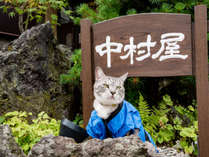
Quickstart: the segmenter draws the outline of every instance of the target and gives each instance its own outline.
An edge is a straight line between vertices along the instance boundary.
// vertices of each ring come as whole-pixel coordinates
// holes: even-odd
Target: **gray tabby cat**
[[[124,82],[126,79],[128,75],[128,73],[125,74],[120,77],[116,77],[108,76],[105,75],[100,67],[96,67],[95,73],[95,77],[94,92],[95,99],[93,105],[93,106],[97,113],[99,117],[100,117],[103,119],[107,119],[114,110],[117,109],[118,105],[124,100],[125,94]]]
[[[94,92],[95,99],[94,100],[93,106],[96,111],[98,116],[103,119],[107,119],[111,114],[113,112],[117,109],[118,105],[123,102],[125,96],[125,92],[124,83],[128,75],[128,73],[125,74],[119,77],[106,76],[100,67],[96,67],[95,73],[95,77]],[[150,142],[146,142],[144,143],[146,150],[147,148],[148,154],[152,157],[188,157],[188,156],[181,152],[181,153],[172,148],[164,148],[162,149],[158,148],[159,152],[157,153],[155,148]],[[138,135],[138,129],[135,129],[134,134]],[[129,136],[129,133],[125,134]]]

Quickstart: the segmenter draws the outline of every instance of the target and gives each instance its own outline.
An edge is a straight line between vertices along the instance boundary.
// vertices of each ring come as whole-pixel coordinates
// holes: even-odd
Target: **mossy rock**
[[[70,65],[69,56],[72,54],[70,49],[64,52],[57,49],[57,44],[53,37],[50,23],[46,23],[41,25],[34,27],[29,30],[25,31],[20,37],[9,44],[8,47],[3,50],[0,50],[0,115],[10,111],[19,110],[31,112],[35,115],[42,111],[46,112],[51,116],[60,119],[64,117],[71,119],[73,114],[75,114],[71,111],[71,107],[73,104],[73,89],[70,85],[64,88],[59,82],[60,74],[65,73],[69,70]]]

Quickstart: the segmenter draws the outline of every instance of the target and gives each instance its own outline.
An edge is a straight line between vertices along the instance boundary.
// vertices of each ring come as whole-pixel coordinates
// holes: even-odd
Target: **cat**
[[[123,101],[125,96],[125,92],[124,83],[128,75],[128,73],[125,74],[120,77],[118,77],[106,76],[100,67],[96,67],[95,72],[95,80],[96,80],[94,84],[94,94],[95,100],[94,98],[93,106],[97,113],[99,117],[100,117],[103,119],[107,119],[110,115],[113,112],[117,109],[119,104]]]
[[[104,139],[110,137],[114,138],[118,137],[122,137],[127,135],[134,134],[138,136],[143,141],[146,148],[150,156],[159,157],[164,157],[165,151],[167,157],[171,157],[175,156],[180,157],[186,157],[183,153],[179,153],[173,149],[164,149],[157,148],[152,138],[149,134],[143,127],[140,116],[139,112],[128,102],[124,100],[125,96],[125,92],[124,83],[128,76],[128,72],[119,77],[114,77],[105,75],[103,71],[100,67],[96,67],[95,72],[94,95],[95,98],[93,103],[94,111],[92,111],[91,116],[89,122],[87,126],[87,132],[91,137],[95,138]]]
[[[119,77],[114,77],[105,75],[103,71],[100,67],[96,67],[95,72],[94,95],[95,98],[93,103],[94,111],[92,111],[87,128],[87,132],[91,137],[103,139],[109,137],[118,137],[125,136],[131,134],[137,134],[143,142],[147,139],[154,144],[154,143],[150,135],[144,130],[139,113],[130,103],[124,100],[125,96],[125,92],[124,83],[128,76],[128,72]]]

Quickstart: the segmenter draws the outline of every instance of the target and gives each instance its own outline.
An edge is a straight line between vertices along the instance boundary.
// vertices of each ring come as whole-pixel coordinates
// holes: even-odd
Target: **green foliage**
[[[132,104],[136,107],[138,103],[138,91],[140,91],[140,89],[144,87],[143,84],[143,82],[139,80],[141,79],[139,78],[128,78],[125,83],[125,90],[126,90],[125,94],[125,98]]]
[[[178,0],[170,1],[168,0],[150,0],[152,4],[153,4],[157,4],[157,5],[151,9],[151,11],[158,12],[175,13],[175,12],[180,13],[189,13],[193,14],[193,10],[194,6],[200,3],[200,0],[199,2],[196,0],[184,0],[182,3],[182,0]],[[201,2],[204,4],[206,4],[206,2]],[[154,1],[155,1],[155,2],[156,3],[153,3]]]
[[[91,19],[94,23],[101,21],[103,21],[107,19],[111,19],[112,18],[117,17],[119,16],[120,6],[120,0],[96,0],[95,3],[97,6],[96,10],[95,10],[91,8],[86,4],[81,4],[79,8],[78,6],[77,13],[79,14],[83,17],[81,18],[87,18]]]
[[[172,0],[174,1],[166,0],[149,0],[149,2],[146,1],[128,0],[119,1],[121,0],[95,0],[94,5],[89,5],[91,4],[84,3],[79,6],[76,11],[81,17],[82,18],[86,18],[90,19],[93,23],[95,23],[109,19],[123,15],[139,13],[140,12],[155,12],[176,13],[188,13],[193,14],[194,10],[194,6],[200,4],[204,4],[209,5],[209,1],[207,0],[200,1],[196,0]],[[80,16],[73,19],[75,23],[78,24],[80,20]],[[139,7],[142,6],[144,7]]]
[[[6,119],[2,116],[0,116],[0,124],[4,124],[3,123],[5,120]]]
[[[148,103],[146,102],[141,94],[139,94],[139,98],[138,109],[139,109],[142,121],[145,128],[151,135],[156,143],[161,145],[176,146],[179,140],[179,148],[184,150],[187,153],[191,155],[197,155],[197,144],[196,146],[197,140],[198,126],[197,117],[196,104],[195,102],[187,107],[186,107],[179,105],[174,105],[172,100],[171,100],[170,96],[166,95],[163,98],[163,99],[158,106],[154,107],[150,107]]]
[[[1,9],[11,17],[14,17],[16,14],[20,16],[19,17],[23,15],[23,14],[27,15],[26,19],[24,19],[23,18],[25,27],[23,28],[26,30],[30,21],[35,20],[39,23],[40,22],[44,19],[43,18],[47,13],[48,8],[52,8],[56,10],[62,11],[70,17],[71,11],[69,10],[64,9],[69,5],[67,0],[0,0],[0,2],[3,2],[4,6],[3,4],[0,8]],[[54,25],[58,24],[57,20],[58,18],[56,14],[51,14],[51,21],[53,25]]]
[[[83,120],[83,118],[81,114],[76,114],[76,116],[74,120],[73,121],[73,122],[81,127],[84,127]]]
[[[88,18],[89,19],[94,23],[95,23],[106,20],[111,19],[115,17],[116,17],[120,16],[122,11],[121,11],[123,7],[123,2],[119,0],[95,0],[95,6],[93,7],[91,7],[87,4],[82,4],[78,7],[76,11],[81,17],[80,19],[79,17],[75,18],[74,19],[74,23],[79,24],[81,18]],[[136,14],[137,12],[137,10],[133,8],[131,8],[126,10],[126,14]],[[96,6],[96,10],[95,8]]]
[[[60,77],[60,82],[61,84],[65,84],[69,83],[78,84],[80,80],[81,66],[82,68],[81,63],[81,49],[77,49],[73,52],[75,53],[72,55],[70,60],[73,64],[73,65],[70,69],[67,74],[61,74]]]
[[[34,144],[35,144],[44,136],[51,134],[57,136],[58,136],[60,124],[60,121],[54,120],[56,119],[51,118],[45,113],[43,112],[39,113],[37,118],[32,120],[32,123],[30,123],[28,119],[31,115],[32,117],[32,113],[28,113],[20,111],[16,111],[12,112],[9,112],[4,115],[5,120],[4,120],[3,124],[5,124],[9,125],[12,130],[13,135],[15,139],[19,146],[21,146],[21,147],[26,154],[27,154]]]
[[[140,117],[141,115],[142,121],[143,123],[147,123],[149,119],[151,111],[151,110],[148,104],[144,99],[144,98],[140,92],[139,95],[139,101],[140,105],[138,106],[138,110],[143,112],[140,112]]]
[[[135,14],[137,13],[136,9],[129,9],[126,14],[128,15]]]
[[[184,9],[186,6],[184,3],[180,2],[176,3],[174,7],[175,7],[175,9],[180,11]]]

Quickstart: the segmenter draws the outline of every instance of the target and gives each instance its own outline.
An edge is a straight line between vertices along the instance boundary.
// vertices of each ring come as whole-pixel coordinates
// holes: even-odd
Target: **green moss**
[[[63,116],[63,114],[69,104],[70,101],[71,103],[72,96],[68,94],[69,95],[66,95],[58,93],[55,94],[54,92],[56,92],[55,89],[51,89],[51,93],[50,91],[40,92],[35,93],[32,95],[28,96],[18,95],[14,95],[14,93],[10,95],[8,95],[8,98],[4,99],[3,99],[1,94],[0,96],[0,115],[1,115],[7,112],[17,110],[22,110],[28,112],[32,112],[35,116],[42,111],[44,111],[50,115],[51,116],[57,119],[61,119]],[[52,95],[57,95],[56,97]],[[49,94],[52,93],[54,94]]]

